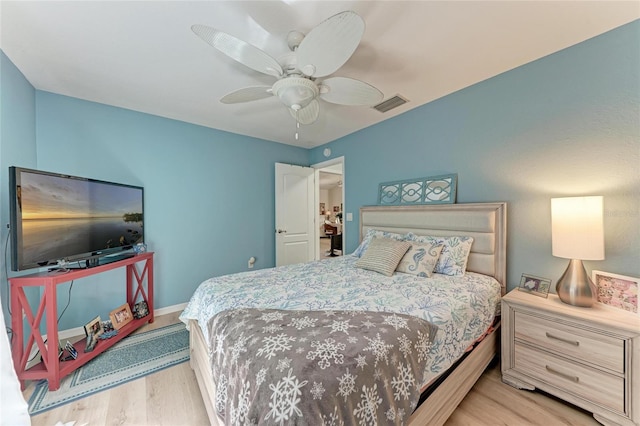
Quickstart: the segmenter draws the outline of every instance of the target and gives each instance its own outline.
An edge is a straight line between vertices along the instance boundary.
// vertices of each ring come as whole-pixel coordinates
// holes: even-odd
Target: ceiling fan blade
[[[259,72],[277,77],[281,77],[284,74],[282,68],[276,60],[260,49],[246,42],[228,34],[207,26],[201,25],[192,25],[191,30],[206,42],[231,58]]]
[[[352,11],[347,11],[336,14],[324,21],[310,31],[302,41],[296,51],[298,64],[298,68],[307,76],[320,77],[331,74],[341,67],[351,56],[359,44],[365,29],[365,23],[359,15]]]
[[[314,123],[317,119],[319,115],[319,103],[317,99],[313,99],[308,105],[298,111],[288,108],[292,116],[301,124],[306,125]]]
[[[226,104],[231,104],[247,102],[258,100],[273,96],[273,94],[271,90],[271,86],[253,86],[240,89],[227,94],[220,99],[220,102]]]
[[[381,91],[369,84],[355,79],[343,77],[332,77],[325,80],[320,83],[320,98],[330,103],[355,106],[360,105],[374,105],[382,101],[384,95]]]

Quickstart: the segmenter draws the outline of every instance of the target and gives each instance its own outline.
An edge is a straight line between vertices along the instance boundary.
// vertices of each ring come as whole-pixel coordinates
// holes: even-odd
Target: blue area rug
[[[128,336],[106,351],[69,375],[62,379],[60,388],[52,393],[48,389],[48,383],[45,379],[38,383],[34,392],[29,401],[29,414],[34,415],[124,383],[189,360],[189,335],[183,323],[179,323],[146,332]]]

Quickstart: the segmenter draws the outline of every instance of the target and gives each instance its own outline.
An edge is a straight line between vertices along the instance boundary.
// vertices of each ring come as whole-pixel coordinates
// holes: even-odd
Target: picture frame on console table
[[[638,298],[638,293],[640,289],[640,278],[631,277],[597,270],[592,270],[592,282],[597,286],[597,299],[599,303],[611,306],[631,312],[636,314],[640,314]]]
[[[129,305],[126,303],[110,312],[109,316],[113,325],[114,329],[119,330],[134,319]]]
[[[97,316],[86,324],[84,327],[85,335],[87,337],[91,335],[97,336],[101,334],[103,332],[103,328],[100,316]]]

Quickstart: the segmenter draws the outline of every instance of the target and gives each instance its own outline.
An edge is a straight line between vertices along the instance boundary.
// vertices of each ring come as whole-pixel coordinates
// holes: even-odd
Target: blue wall
[[[158,308],[186,302],[199,283],[208,277],[246,270],[249,257],[257,257],[256,268],[272,267],[275,262],[274,245],[274,162],[308,165],[308,150],[241,136],[159,117],[35,90],[3,54],[3,59],[12,73],[10,82],[2,87],[9,86],[13,89],[2,92],[3,123],[14,123],[2,128],[3,209],[1,223],[8,223],[7,166],[14,165],[143,186],[145,190],[145,236],[150,250],[155,250],[155,303]],[[107,319],[109,311],[124,302],[124,275],[121,270],[74,282],[70,305],[60,322],[60,329],[78,327],[97,315]],[[58,313],[67,305],[70,283],[58,287]]]
[[[186,302],[200,282],[209,277],[247,270],[247,261],[252,256],[257,257],[256,268],[271,266],[275,263],[274,210],[274,162],[308,165],[308,150],[251,138],[150,115],[44,92],[36,91],[38,169],[142,186],[145,190],[145,239],[150,250],[155,251],[155,307],[164,307]],[[76,302],[67,320],[71,324],[84,323],[97,314],[106,318],[109,311],[123,302],[123,287],[119,271],[85,279],[90,283],[74,287],[72,302]]]
[[[458,202],[508,201],[508,287],[516,287],[523,272],[558,280],[569,261],[551,256],[550,198],[560,196],[603,195],[605,204],[605,261],[585,262],[586,267],[640,277],[640,42],[640,21],[635,22],[495,77],[313,150],[311,156],[311,164],[326,160],[321,153],[329,145],[333,157],[345,156],[345,212],[353,212],[354,222],[347,224],[347,251],[353,251],[358,243],[358,210],[361,206],[376,204],[378,184],[383,182],[458,172]]]
[[[35,105],[35,90],[22,74],[6,56],[4,52],[0,51],[0,201],[0,238],[3,255],[0,262],[0,300],[6,324],[10,327],[8,285],[4,271],[11,268],[5,265],[4,250],[9,232],[5,225],[9,223],[9,202],[8,167],[17,161],[29,167],[36,167],[36,141],[35,124],[36,120]],[[27,289],[26,295],[34,304],[38,297],[37,289]],[[6,263],[10,265],[9,256]]]

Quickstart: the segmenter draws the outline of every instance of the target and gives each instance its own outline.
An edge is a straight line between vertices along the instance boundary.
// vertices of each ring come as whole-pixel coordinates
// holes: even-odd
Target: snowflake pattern
[[[390,349],[393,348],[393,344],[386,344],[385,341],[380,338],[380,334],[378,332],[375,339],[371,339],[365,335],[365,339],[369,341],[369,345],[363,351],[371,351],[375,355],[375,359],[374,366],[378,366],[377,365],[379,361],[384,360],[388,365],[388,354]]]
[[[387,325],[393,326],[396,331],[402,328],[406,329],[410,328],[408,326],[408,320],[409,319],[400,317],[395,314],[391,315],[393,316],[387,316],[384,320],[384,324],[389,324]]]
[[[335,340],[331,338],[328,338],[323,341],[325,342],[313,341],[310,346],[316,350],[314,351],[308,351],[306,358],[310,360],[320,359],[318,363],[321,369],[325,369],[331,365],[331,358],[335,364],[342,364],[344,360],[344,355],[338,352],[345,350],[346,346],[344,343],[339,343]]]
[[[368,328],[375,327],[376,325],[368,319],[367,321],[363,321],[362,324],[364,326]]]
[[[212,358],[212,369],[217,380],[217,392],[214,407],[225,424],[253,426],[263,422],[281,425],[303,422],[334,426],[344,426],[344,419],[354,419],[356,424],[371,425],[386,421],[396,424],[403,424],[405,411],[410,413],[419,395],[419,385],[415,369],[426,369],[426,361],[419,363],[417,359],[423,347],[431,345],[429,337],[435,334],[435,326],[407,316],[389,313],[367,313],[361,312],[357,315],[344,311],[334,311],[329,315],[319,311],[311,311],[282,313],[281,319],[270,310],[249,310],[245,316],[235,316],[234,321],[242,320],[247,322],[243,328],[232,327],[235,323],[222,320],[213,323],[210,332],[219,356]],[[250,419],[251,413],[261,416]],[[380,332],[384,327],[388,330],[387,334]],[[345,361],[348,353],[351,360]]]
[[[404,366],[400,363],[398,363],[398,369],[399,375],[392,378],[391,383],[393,387],[394,391],[394,400],[400,400],[400,397],[407,401],[409,398],[411,389],[415,387],[415,380],[411,370],[410,366]]]
[[[330,325],[324,326],[330,328],[331,328],[330,334],[332,334],[338,332],[342,332],[346,334],[347,335],[349,334],[348,330],[350,329],[348,328],[356,328],[356,326],[348,324],[350,320],[343,320],[345,321],[338,320],[334,320]]]
[[[219,412],[224,412],[225,407],[227,400],[227,388],[228,382],[225,375],[221,375],[219,379],[218,383],[216,387],[215,404],[216,410]]]
[[[283,372],[288,368],[290,368],[291,364],[291,359],[285,357],[285,358],[278,360],[276,370]]]
[[[349,369],[347,367],[346,373],[340,377],[338,377],[339,386],[338,391],[338,395],[344,397],[345,403],[348,396],[356,390],[355,385],[356,380],[356,376],[349,373]]]
[[[245,328],[247,324],[246,320],[245,319],[241,319],[243,320],[240,320],[236,323],[233,325],[232,329],[235,330],[241,330]]]
[[[402,336],[397,338],[399,342],[398,349],[404,355],[405,359],[411,351],[411,341],[404,333]]]
[[[237,425],[244,425],[248,423],[248,419],[250,394],[249,389],[251,384],[247,381],[244,382],[240,391],[238,394],[238,402],[236,406],[232,407],[231,413],[231,418],[232,424]]]
[[[289,336],[284,333],[282,333],[275,336],[267,336],[262,339],[263,345],[257,352],[257,355],[260,356],[264,355],[267,359],[271,359],[277,352],[281,351],[285,351],[291,349],[291,342],[295,341],[296,337]]]
[[[387,420],[392,421],[392,422],[395,420],[396,416],[396,412],[394,408],[392,407],[393,408],[389,408],[385,413]]]
[[[262,327],[263,334],[264,333],[273,333],[280,332],[282,331],[282,327],[278,324],[269,324],[269,325]]]
[[[321,399],[325,391],[324,387],[323,387],[321,382],[316,382],[314,381],[311,391],[311,393],[313,397],[313,399]]]
[[[415,348],[418,354],[418,360],[419,362],[427,359],[432,346],[429,333],[425,334],[418,330],[418,340],[415,344]]]
[[[270,410],[265,417],[265,421],[271,418],[276,422],[279,422],[282,426],[285,421],[292,419],[294,414],[301,417],[302,413],[298,407],[300,402],[301,388],[305,386],[308,382],[307,381],[301,382],[292,374],[294,369],[289,369],[288,375],[280,380],[277,384],[270,384],[268,388],[272,391],[271,400],[269,404]]]
[[[283,320],[286,314],[280,311],[274,311],[270,312],[267,312],[263,313],[261,317],[259,319],[266,322],[281,321]]]
[[[231,357],[232,363],[236,363],[239,356],[241,352],[247,352],[247,348],[246,343],[253,335],[244,337],[244,332],[242,332],[233,345],[231,351]]]
[[[313,318],[313,319],[307,316],[306,316],[302,318],[292,318],[290,324],[288,325],[292,326],[298,330],[302,330],[304,328],[309,328],[314,326],[317,321],[317,319]]]
[[[344,421],[341,420],[337,412],[337,408],[338,407],[334,406],[334,410],[330,413],[328,418],[324,413],[322,416],[322,426],[344,426]]]
[[[383,377],[383,373],[381,369],[376,368],[373,374],[373,379],[377,381],[382,379]]]
[[[267,369],[263,367],[259,371],[256,375],[256,388],[259,388],[261,384],[265,381],[266,377]]]
[[[362,388],[361,399],[353,413],[358,418],[361,425],[373,425],[377,424],[377,413],[378,407],[382,402],[382,398],[379,397],[377,389],[377,384],[374,383],[370,389],[364,384]]]
[[[366,355],[362,354],[356,357],[356,366],[362,369],[363,369],[368,365],[366,361]]]

